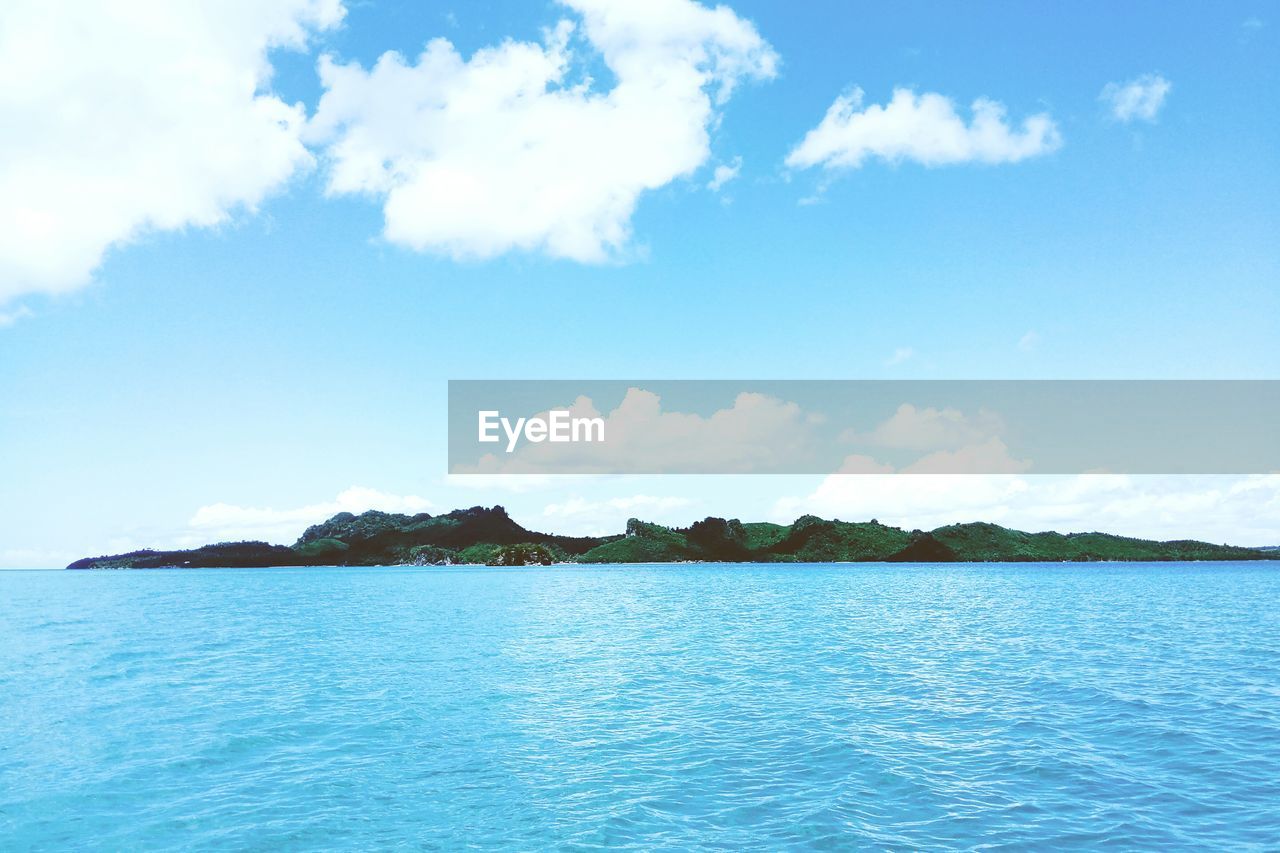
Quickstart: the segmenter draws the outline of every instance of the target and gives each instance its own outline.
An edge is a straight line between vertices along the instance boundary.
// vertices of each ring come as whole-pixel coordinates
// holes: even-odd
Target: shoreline
[[[394,563],[358,565],[285,564],[256,566],[185,566],[177,565],[134,567],[123,566],[74,568],[70,567],[16,567],[0,571],[118,572],[135,571],[160,571],[318,569],[476,569],[493,570],[497,569],[600,568],[704,566],[762,567],[769,566],[813,567],[818,566],[973,566],[980,565],[1003,566],[1036,565],[1066,566],[1195,564],[1200,565],[1251,563],[1266,564],[1280,562],[1276,557],[1254,557],[1250,558],[1182,559],[1029,560],[902,561],[876,560],[854,561],[748,561],[702,560],[600,563],[566,561],[546,564],[498,565],[481,563],[425,564]]]

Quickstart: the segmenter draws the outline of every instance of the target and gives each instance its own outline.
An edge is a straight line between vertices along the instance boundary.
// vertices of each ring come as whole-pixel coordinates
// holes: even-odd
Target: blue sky
[[[449,378],[1275,378],[1280,371],[1280,68],[1275,7],[1264,3],[886,4],[732,2],[732,11],[778,59],[772,75],[743,75],[705,124],[710,149],[690,154],[696,167],[637,193],[626,242],[600,259],[574,259],[541,245],[462,257],[436,244],[419,250],[384,236],[384,192],[333,193],[334,140],[303,139],[314,161],[266,177],[212,226],[191,215],[173,227],[157,225],[158,214],[107,245],[87,276],[57,279],[20,274],[1,256],[0,353],[0,563],[43,565],[110,548],[202,541],[220,529],[191,527],[199,508],[218,504],[272,513],[261,526],[273,536],[301,523],[293,509],[328,504],[352,485],[378,490],[393,509],[412,496],[439,509],[502,502],[530,526],[593,529],[645,512],[677,523],[712,512],[760,517],[802,506],[822,478],[601,480],[511,490],[462,486],[444,479],[445,383]],[[543,30],[566,18],[578,25],[569,77],[608,92],[618,79],[584,37],[577,10],[543,3],[349,3],[341,22],[313,26],[293,46],[264,53],[275,74],[258,89],[316,120],[321,98],[320,55],[367,70],[389,49],[412,65],[430,38],[448,38],[466,62],[476,50],[510,41],[544,44]],[[965,123],[978,97],[1003,103],[1012,133],[1030,116],[1048,115],[1058,141],[1016,161],[921,163],[915,155],[869,156],[855,168],[788,168],[784,162],[836,98],[861,88],[861,108],[889,103],[896,86],[949,98]],[[39,120],[0,132],[1,182],[33,172],[34,152],[55,151],[42,166],[77,174],[101,161],[40,137],[48,126]],[[47,22],[40,27],[58,62],[90,76],[127,46],[87,45]],[[1119,118],[1103,87],[1157,78],[1170,86],[1151,116]],[[126,97],[110,125],[84,129],[126,147],[166,118],[150,107],[133,117]],[[9,38],[0,38],[0,91],[18,99],[14,34],[33,20],[12,14]],[[57,111],[83,78],[71,74],[30,110]],[[346,122],[357,122],[380,79],[367,77]],[[713,192],[714,169],[740,160],[738,175]],[[626,172],[634,158],[604,154],[608,174]],[[589,507],[571,519],[546,510],[573,501]],[[85,180],[74,203],[92,206],[95,183]],[[54,238],[49,251],[62,257],[84,249]],[[1144,518],[1126,515],[1111,526],[1145,527]],[[1231,531],[1226,515],[1204,535]],[[393,115],[404,92],[386,91]]]

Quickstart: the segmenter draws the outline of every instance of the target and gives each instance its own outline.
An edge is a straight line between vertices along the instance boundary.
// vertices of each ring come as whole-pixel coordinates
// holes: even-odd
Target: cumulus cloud
[[[738,177],[742,164],[742,156],[737,156],[730,163],[718,165],[714,170],[712,178],[707,185],[707,189],[713,192],[719,192],[724,186]]]
[[[254,539],[286,543],[292,542],[309,526],[323,521],[340,512],[361,513],[368,510],[413,514],[430,511],[433,506],[431,501],[415,495],[394,495],[366,487],[352,486],[332,500],[295,508],[282,509],[242,506],[224,503],[217,503],[200,507],[188,522],[189,532],[184,541],[184,545],[199,544],[214,540],[224,541]]]
[[[868,432],[846,430],[840,436],[843,441],[893,451],[909,451],[922,454],[899,468],[865,454],[853,454],[845,458],[836,473],[840,475],[908,474],[913,475],[949,474],[1000,474],[1026,472],[1031,466],[1030,460],[1015,457],[1002,437],[1006,426],[998,414],[985,410],[969,415],[954,408],[917,407],[905,402],[887,419]]]
[[[68,291],[86,283],[108,249],[150,232],[217,225],[238,209],[251,209],[313,159],[299,138],[306,119],[301,106],[287,104],[268,90],[271,74],[268,52],[274,48],[302,48],[311,33],[337,25],[344,14],[340,0],[225,0],[215,4],[194,0],[119,3],[79,0],[52,5],[41,0],[5,0],[0,11],[0,209],[0,304],[24,293]]]
[[[574,14],[547,30],[541,43],[505,41],[464,58],[447,39],[432,40],[415,62],[393,52],[384,54],[371,69],[325,57],[319,65],[324,90],[309,136],[326,149],[329,193],[369,195],[384,200],[384,237],[393,243],[459,258],[486,258],[517,249],[583,262],[601,262],[620,255],[629,247],[632,213],[641,194],[691,174],[710,158],[709,128],[738,82],[773,77],[778,57],[753,26],[725,6],[708,8],[690,0],[564,0]],[[588,71],[598,57],[612,74],[612,88],[603,89]]]
[[[1028,459],[1015,457],[1002,438],[992,437],[979,442],[968,444],[949,450],[941,450],[929,453],[901,469],[900,473],[914,475],[949,474],[990,474],[1019,473],[1030,470],[1032,462]]]
[[[837,471],[836,475],[876,475],[885,474],[934,475],[1023,473],[1031,468],[1030,460],[1016,458],[1002,439],[994,437],[953,449],[930,452],[899,468],[864,454],[854,454],[846,457]]]
[[[951,99],[936,93],[919,94],[907,88],[896,88],[888,105],[863,105],[864,93],[860,88],[837,98],[820,123],[787,155],[786,164],[793,168],[823,167],[828,169],[859,168],[870,156],[890,162],[909,160],[930,166],[975,162],[992,164],[1016,162],[1056,150],[1062,144],[1059,131],[1048,113],[1033,114],[1016,127],[1008,122],[1004,105],[984,97],[972,102],[972,118],[967,123]]]
[[[983,410],[972,416],[954,408],[917,407],[905,402],[895,410],[894,414],[868,432],[849,431],[842,436],[845,440],[887,448],[925,451],[954,450],[984,442],[1004,432],[1003,420],[994,413]]]
[[[486,453],[474,466],[454,465],[451,473],[463,475],[491,475],[639,473],[736,473],[780,471],[804,466],[815,448],[815,428],[820,421],[797,404],[758,393],[739,393],[730,405],[706,415],[666,410],[656,393],[631,387],[614,410],[602,414],[591,399],[582,395],[564,409],[574,418],[602,418],[605,442],[522,443],[512,453]],[[546,419],[548,411],[533,416]]]
[[[956,409],[899,405],[892,414],[869,430],[843,429],[826,414],[783,399],[756,392],[738,393],[730,404],[708,414],[671,410],[655,392],[631,387],[617,406],[603,414],[590,397],[582,396],[556,411],[568,412],[568,417],[602,421],[604,440],[553,443],[499,434],[498,443],[509,441],[512,451],[484,452],[474,463],[462,457],[451,462],[452,481],[462,484],[474,479],[487,483],[518,484],[527,476],[539,487],[576,475],[789,473],[838,469],[843,474],[1021,473],[1030,469],[1032,462],[1015,454],[1004,441],[1005,423],[999,415],[982,408],[972,415]],[[550,421],[549,410],[530,415],[529,420]],[[508,416],[508,426],[522,437],[514,417]]]
[[[1154,121],[1172,87],[1170,82],[1158,74],[1145,74],[1124,83],[1108,83],[1103,89],[1099,97],[1108,108],[1114,118],[1122,122],[1128,122],[1138,119],[1149,122]]]
[[[1280,542],[1280,474],[1239,477],[1209,476],[1131,476],[1100,474],[1052,477],[989,474],[903,477],[895,476],[829,476],[810,494],[778,500],[772,513],[776,520],[788,521],[803,513],[848,519],[875,518],[900,527],[928,529],[952,523],[988,521],[1030,531],[1088,532],[1097,531],[1159,539],[1195,537],[1213,542],[1250,545],[1272,545]]]

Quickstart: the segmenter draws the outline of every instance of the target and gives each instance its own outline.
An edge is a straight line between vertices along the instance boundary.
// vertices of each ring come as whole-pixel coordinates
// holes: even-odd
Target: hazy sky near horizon
[[[0,564],[50,566],[94,552],[245,536],[285,539],[337,509],[443,510],[502,502],[526,526],[575,532],[618,530],[631,514],[679,524],[710,513],[786,520],[804,511],[921,525],[980,518],[1014,524],[1280,544],[1278,478],[1139,479],[622,478],[466,483],[445,478],[445,382],[452,378],[1275,378],[1280,375],[1280,18],[1269,3],[887,4],[733,2],[715,9],[688,0],[450,3],[318,0],[106,4],[14,1],[0,11]]]

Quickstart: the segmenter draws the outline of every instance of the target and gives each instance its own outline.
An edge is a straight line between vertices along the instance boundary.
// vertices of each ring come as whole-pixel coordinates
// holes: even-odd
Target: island
[[[734,562],[769,563],[830,562],[1040,562],[1280,560],[1280,550],[1212,544],[1193,540],[1153,541],[1101,533],[1022,532],[983,522],[949,525],[929,531],[902,529],[873,521],[849,522],[804,515],[789,525],[709,517],[686,528],[668,527],[631,518],[624,533],[602,537],[576,537],[530,531],[513,520],[502,506],[476,507],[440,514],[342,513],[307,529],[292,547],[257,541],[219,543],[188,550],[140,550],[122,554],[84,558],[69,564],[68,569],[115,569],[304,566],[486,565],[501,566],[619,563]]]

